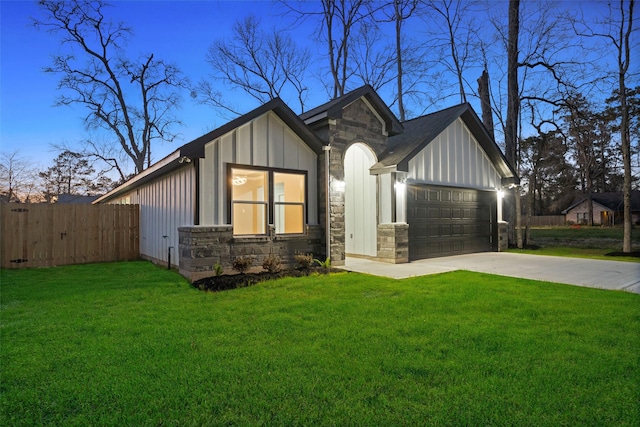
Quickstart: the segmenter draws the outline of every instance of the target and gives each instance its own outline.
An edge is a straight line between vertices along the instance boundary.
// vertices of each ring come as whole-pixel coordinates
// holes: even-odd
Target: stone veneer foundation
[[[322,237],[320,226],[307,226],[307,232],[303,235],[287,236],[275,235],[272,228],[268,236],[248,237],[233,237],[232,225],[225,226],[199,226],[179,227],[179,272],[192,282],[206,277],[210,277],[214,275],[215,264],[222,266],[224,274],[234,274],[232,267],[233,258],[241,256],[249,256],[254,259],[252,271],[261,271],[264,259],[270,255],[276,255],[280,257],[284,268],[291,268],[295,266],[294,253],[311,253],[316,256],[323,252]]]

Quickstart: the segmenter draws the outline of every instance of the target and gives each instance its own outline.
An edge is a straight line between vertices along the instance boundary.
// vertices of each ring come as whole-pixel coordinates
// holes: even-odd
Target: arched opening
[[[345,185],[345,254],[370,256],[375,257],[377,253],[377,218],[376,177],[371,175],[369,170],[376,162],[376,156],[366,144],[357,143],[350,146],[347,150],[344,157]]]

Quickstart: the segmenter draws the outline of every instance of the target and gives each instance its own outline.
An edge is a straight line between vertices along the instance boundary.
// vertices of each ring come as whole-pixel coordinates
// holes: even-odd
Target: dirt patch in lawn
[[[271,280],[290,277],[303,277],[316,274],[327,274],[331,273],[344,272],[343,270],[332,268],[320,268],[313,268],[284,270],[277,272],[242,273],[244,274],[226,275],[214,276],[198,280],[192,283],[195,288],[207,291],[221,291],[251,286],[260,283]]]

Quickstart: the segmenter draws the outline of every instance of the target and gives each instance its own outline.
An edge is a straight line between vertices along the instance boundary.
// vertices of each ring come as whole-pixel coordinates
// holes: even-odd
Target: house
[[[593,225],[612,225],[621,224],[623,220],[623,196],[622,192],[606,192],[592,194],[593,206]],[[588,217],[589,213],[588,204],[588,198],[582,194],[571,206],[561,212],[565,217],[565,222],[579,224],[588,224]],[[631,205],[632,223],[636,224],[640,223],[640,190],[633,190],[631,193]]]
[[[99,196],[95,196],[79,195],[67,193],[62,193],[57,196],[56,203],[61,204],[90,204],[99,198]]]
[[[229,272],[233,257],[246,255],[254,257],[259,265],[268,254],[278,254],[286,263],[293,264],[294,252],[310,252],[319,257],[328,255],[334,265],[343,265],[346,256],[361,256],[396,263],[424,258],[498,249],[498,225],[501,220],[501,190],[519,184],[518,177],[468,103],[401,123],[370,86],[364,86],[298,116],[281,99],[276,99],[181,147],[165,158],[99,199],[95,203],[134,203],[140,205],[140,252],[144,258],[166,262],[170,257],[185,276],[193,280],[210,275],[217,263]]]

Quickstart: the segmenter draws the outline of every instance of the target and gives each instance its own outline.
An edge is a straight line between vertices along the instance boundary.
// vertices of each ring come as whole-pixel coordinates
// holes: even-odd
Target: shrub
[[[253,263],[253,259],[251,257],[245,256],[235,257],[232,263],[232,268],[240,273],[244,273],[251,267]]]
[[[220,263],[216,263],[214,266],[214,272],[216,276],[219,276],[223,274],[223,268],[221,264]]]
[[[328,256],[324,262],[318,259],[314,259],[315,262],[318,263],[321,268],[325,269],[329,269],[331,266],[330,256],[329,258]]]
[[[282,270],[281,262],[281,258],[277,255],[271,254],[265,258],[262,264],[263,269],[271,273],[276,273]]]
[[[294,256],[295,261],[303,268],[305,269],[309,269],[313,262],[313,255],[310,253],[306,254],[302,253],[295,253]]]

